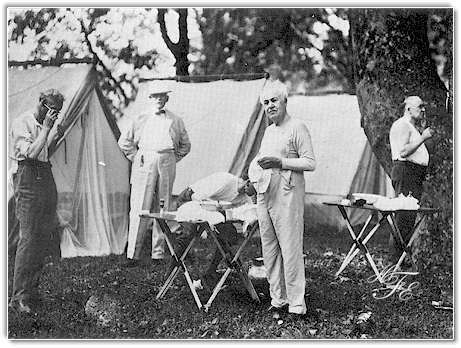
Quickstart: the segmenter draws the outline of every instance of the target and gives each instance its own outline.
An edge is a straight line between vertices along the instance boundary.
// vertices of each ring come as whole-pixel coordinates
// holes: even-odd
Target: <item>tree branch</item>
[[[166,9],[158,9],[157,21],[159,23],[162,36],[168,48],[173,54],[176,57],[177,47],[171,40],[168,35],[166,27],[165,19]]]
[[[82,18],[77,18],[74,13],[71,11],[72,13],[77,19],[80,23],[81,24],[82,32],[84,33],[85,41],[87,45],[90,52],[103,69],[106,75],[109,79],[109,80],[113,82],[115,89],[117,89],[122,95],[125,101],[129,100],[128,99],[123,89],[120,85],[118,81],[114,78],[111,72],[102,61],[97,54],[93,49],[91,43],[89,39],[89,34],[91,34],[93,30],[94,29],[88,29],[86,28]]]

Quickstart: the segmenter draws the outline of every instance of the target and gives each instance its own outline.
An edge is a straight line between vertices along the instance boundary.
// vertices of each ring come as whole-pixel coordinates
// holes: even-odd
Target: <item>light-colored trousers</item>
[[[271,303],[275,308],[288,304],[290,313],[306,314],[305,296],[305,273],[303,257],[303,228],[304,198],[305,190],[303,173],[299,172],[279,171],[274,170],[268,189],[265,193],[258,193],[257,200],[257,213],[259,222],[264,262],[270,287]]]
[[[139,150],[135,157],[133,164],[131,178],[130,217],[128,239],[127,258],[134,259],[140,259],[142,255],[142,249],[149,226],[152,222],[147,219],[141,220],[139,216],[142,210],[146,210],[158,212],[160,199],[164,199],[165,202],[164,209],[168,211],[172,200],[172,190],[176,172],[176,159],[173,151],[164,153],[150,152]],[[152,259],[160,259],[164,257],[165,242],[164,236],[155,220],[152,227]]]

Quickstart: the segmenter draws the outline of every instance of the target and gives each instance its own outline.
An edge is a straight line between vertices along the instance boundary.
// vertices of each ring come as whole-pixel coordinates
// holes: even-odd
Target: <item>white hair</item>
[[[260,103],[262,104],[264,103],[264,99],[268,99],[266,97],[270,96],[271,97],[275,96],[280,97],[285,100],[287,100],[288,96],[288,91],[287,86],[277,79],[276,81],[267,81],[260,95]]]

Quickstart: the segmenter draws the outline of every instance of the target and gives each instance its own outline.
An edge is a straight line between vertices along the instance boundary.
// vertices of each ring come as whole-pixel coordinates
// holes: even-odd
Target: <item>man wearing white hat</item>
[[[287,112],[287,87],[279,81],[274,81],[265,85],[260,98],[266,115],[273,123],[266,129],[258,154],[250,165],[249,172],[250,181],[254,183],[257,193],[257,212],[260,230],[264,263],[270,288],[271,304],[270,311],[288,307],[288,312],[303,316],[307,310],[304,297],[305,293],[305,274],[303,258],[304,204],[305,186],[304,171],[314,171],[316,164],[310,136],[307,126],[299,120],[292,118]]]
[[[423,189],[423,183],[426,174],[426,170],[429,160],[429,154],[424,143],[433,136],[434,132],[430,127],[426,128],[420,133],[416,127],[424,120],[425,114],[425,109],[423,100],[418,96],[409,96],[404,101],[405,110],[403,116],[396,120],[391,127],[389,137],[393,162],[393,166],[391,175],[392,183],[396,195],[403,194],[407,197],[411,191],[412,196],[420,200]],[[414,212],[399,212],[396,216],[396,222],[406,245],[409,241],[411,231],[415,221],[416,215]],[[391,234],[390,243],[392,254],[392,261],[397,262],[403,250],[394,241]]]
[[[152,91],[148,99],[152,101],[152,111],[148,114],[141,115],[123,132],[118,142],[121,149],[129,160],[133,162],[131,176],[130,217],[127,254],[128,266],[137,266],[142,255],[142,249],[147,233],[149,221],[141,220],[139,216],[141,210],[149,210],[158,211],[160,199],[164,201],[165,210],[169,209],[171,203],[172,191],[176,170],[176,163],[190,152],[191,144],[182,119],[164,108],[169,98],[168,93],[172,92],[161,88]],[[164,259],[164,237],[158,225],[154,222],[152,232],[152,260]]]

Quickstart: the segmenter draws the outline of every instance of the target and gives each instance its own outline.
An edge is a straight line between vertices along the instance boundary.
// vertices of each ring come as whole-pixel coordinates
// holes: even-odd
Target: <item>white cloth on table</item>
[[[376,208],[383,211],[394,211],[402,209],[405,210],[418,210],[420,207],[419,202],[416,198],[408,196],[408,197],[401,194],[396,198],[381,197],[372,205]]]
[[[199,202],[194,201],[190,201],[185,203],[178,208],[176,215],[176,220],[179,222],[186,222],[205,221],[212,225],[216,225],[225,221],[223,214],[215,211],[210,211],[202,208]]]
[[[226,218],[230,220],[238,220],[243,221],[243,231],[245,235],[248,231],[248,227],[252,224],[258,220],[257,213],[257,205],[255,204],[248,203],[241,206],[234,208],[226,210]]]

